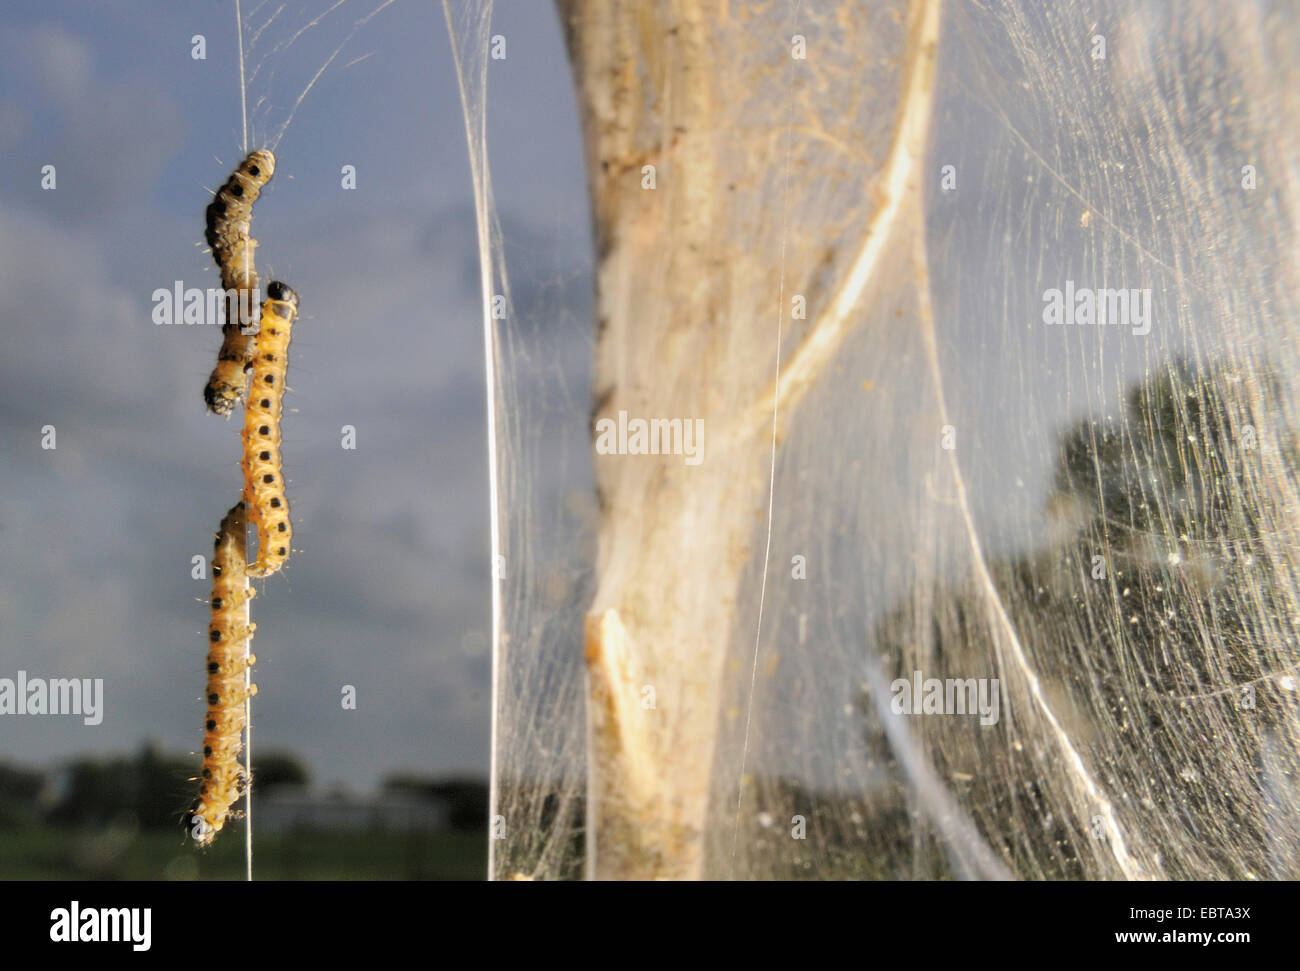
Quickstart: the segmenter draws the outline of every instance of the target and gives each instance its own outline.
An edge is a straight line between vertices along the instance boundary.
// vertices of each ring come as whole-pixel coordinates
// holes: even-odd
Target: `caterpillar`
[[[243,441],[244,500],[258,534],[258,553],[256,563],[248,568],[249,576],[264,577],[279,570],[289,555],[292,529],[283,480],[280,449],[281,441],[280,421],[292,326],[298,312],[298,296],[294,290],[280,281],[271,281],[261,309],[261,320],[250,393],[246,402]]]
[[[212,560],[213,585],[207,663],[206,713],[202,768],[198,795],[187,815],[187,827],[192,837],[202,845],[210,844],[230,814],[231,807],[247,790],[248,780],[239,763],[246,723],[246,700],[256,694],[256,686],[246,684],[246,673],[257,660],[248,650],[256,625],[247,622],[247,605],[256,592],[250,588],[246,572],[246,508],[242,501],[231,508],[221,522]]]
[[[250,153],[218,191],[207,208],[205,237],[220,271],[222,287],[228,294],[227,316],[223,328],[223,339],[217,363],[204,390],[204,398],[208,408],[216,414],[229,416],[236,400],[242,397],[257,338],[244,332],[244,325],[253,322],[241,320],[240,305],[248,306],[249,297],[240,295],[256,290],[258,281],[254,266],[254,254],[257,243],[250,235],[252,207],[274,172],[275,158],[271,151],[262,149]]]

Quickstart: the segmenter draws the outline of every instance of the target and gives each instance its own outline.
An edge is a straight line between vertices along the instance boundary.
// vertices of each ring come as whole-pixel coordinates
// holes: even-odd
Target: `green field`
[[[73,880],[182,880],[243,879],[244,872],[243,835],[236,826],[208,849],[199,850],[180,833],[107,829],[94,832],[74,829],[32,828],[0,830],[0,880],[68,879]],[[267,880],[483,880],[486,876],[486,833],[458,832],[427,834],[300,832],[288,835],[258,836],[254,845],[254,877]]]

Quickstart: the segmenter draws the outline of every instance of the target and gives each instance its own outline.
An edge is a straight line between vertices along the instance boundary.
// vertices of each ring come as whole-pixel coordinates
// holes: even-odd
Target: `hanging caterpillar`
[[[249,576],[264,577],[279,570],[289,555],[292,529],[283,480],[280,449],[281,439],[280,423],[291,330],[298,311],[298,295],[289,286],[279,281],[271,281],[261,311],[261,321],[250,392],[246,403],[243,442],[244,501],[258,533],[258,554],[256,563],[248,568]]]
[[[275,159],[270,150],[256,150],[248,155],[216,194],[206,210],[206,240],[220,271],[222,287],[228,294],[227,314],[217,363],[205,387],[204,398],[208,408],[216,414],[229,416],[236,400],[243,396],[246,378],[255,349],[256,337],[243,333],[244,325],[253,321],[241,321],[240,306],[249,307],[250,297],[246,296],[258,287],[253,255],[258,242],[250,236],[252,206],[274,173]]]
[[[243,795],[249,782],[238,761],[243,745],[243,735],[246,725],[246,700],[256,694],[256,686],[246,685],[246,673],[257,659],[248,651],[255,625],[247,621],[246,605],[256,592],[249,586],[246,570],[246,505],[241,501],[230,509],[221,523],[212,560],[213,585],[207,663],[206,711],[202,769],[198,796],[187,815],[187,827],[192,837],[202,845],[211,843],[229,815],[231,806]]]

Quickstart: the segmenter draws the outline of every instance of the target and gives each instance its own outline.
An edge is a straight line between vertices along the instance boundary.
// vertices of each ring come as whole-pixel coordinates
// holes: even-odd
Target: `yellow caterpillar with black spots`
[[[298,297],[294,290],[280,281],[271,281],[261,309],[261,320],[249,394],[245,406],[243,442],[244,501],[258,533],[258,560],[247,569],[250,576],[264,577],[279,570],[289,555],[292,533],[289,508],[284,486],[281,457],[281,418],[292,326],[298,314]]]
[[[207,208],[205,237],[220,271],[222,288],[235,296],[228,298],[227,313],[218,360],[205,388],[204,397],[208,408],[216,414],[228,416],[244,393],[246,377],[254,353],[256,338],[243,330],[254,321],[241,319],[240,306],[252,309],[252,294],[258,282],[253,259],[257,243],[251,236],[252,207],[275,171],[275,156],[270,150],[260,149],[249,154],[215,195]]]
[[[248,779],[239,762],[247,720],[245,702],[256,693],[256,687],[246,683],[247,672],[257,660],[249,651],[255,625],[247,621],[247,605],[256,592],[249,585],[246,567],[247,528],[245,506],[242,500],[230,509],[220,525],[212,561],[213,583],[207,664],[206,710],[202,768],[198,795],[187,816],[187,827],[193,839],[205,845],[211,842],[231,813],[231,808],[247,790]]]

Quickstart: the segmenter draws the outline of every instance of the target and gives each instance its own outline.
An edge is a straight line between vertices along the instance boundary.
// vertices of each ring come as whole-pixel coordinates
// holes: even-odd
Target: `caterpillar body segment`
[[[217,363],[205,388],[204,398],[208,408],[216,414],[228,416],[237,400],[243,397],[257,339],[244,331],[256,321],[241,319],[240,307],[254,304],[250,295],[258,286],[254,257],[257,243],[251,236],[252,206],[274,173],[275,157],[269,150],[257,150],[248,155],[216,194],[206,210],[205,237],[220,271],[222,287],[229,294],[226,321],[223,327],[223,339]]]
[[[249,585],[246,569],[246,510],[242,500],[228,511],[217,535],[212,563],[213,584],[207,662],[206,707],[202,768],[198,795],[186,817],[189,835],[203,845],[210,844],[231,814],[231,808],[247,789],[248,779],[239,762],[247,720],[246,700],[256,694],[256,686],[246,685],[246,673],[257,659],[248,651],[255,626],[247,621],[247,603],[256,593]]]
[[[260,196],[260,192],[273,176],[276,159],[271,151],[262,149],[251,152],[216,193],[206,212],[205,238],[222,275],[222,284],[224,289],[238,289],[245,283],[247,269],[252,266],[253,250],[257,244],[250,236],[252,206]]]
[[[223,337],[216,364],[204,389],[204,401],[209,410],[216,414],[228,417],[232,412],[235,404],[245,396],[250,364],[256,348],[256,335],[246,334],[240,323],[239,305],[237,299],[229,299],[227,317],[222,329]],[[251,290],[257,288],[255,279]]]
[[[267,287],[267,297],[262,306],[260,327],[249,393],[246,401],[243,440],[244,501],[248,508],[250,521],[256,527],[258,535],[257,561],[247,569],[251,577],[264,577],[279,570],[290,554],[292,527],[283,478],[280,448],[282,405],[292,327],[298,313],[298,295],[281,281],[272,281]]]

